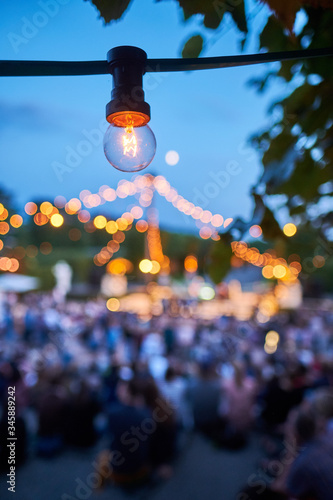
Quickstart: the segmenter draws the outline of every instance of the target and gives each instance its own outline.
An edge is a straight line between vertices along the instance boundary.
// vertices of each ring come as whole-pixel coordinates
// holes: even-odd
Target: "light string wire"
[[[324,48],[295,50],[291,51],[267,52],[255,54],[251,54],[227,56],[192,58],[151,59],[147,59],[145,68],[145,72],[166,72],[189,71],[234,67],[289,60],[333,56],[333,47],[326,47]],[[110,70],[108,62],[104,60],[96,61],[40,61],[8,60],[0,60],[0,76],[5,77],[42,76],[62,76],[95,75],[109,74]]]

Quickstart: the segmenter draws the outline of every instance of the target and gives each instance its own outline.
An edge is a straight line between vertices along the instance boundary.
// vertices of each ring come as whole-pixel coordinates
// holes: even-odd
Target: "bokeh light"
[[[269,345],[265,343],[264,348],[265,352],[268,354],[274,354],[276,352],[277,348],[277,344],[272,346]]]
[[[196,257],[192,255],[190,255],[186,257],[184,261],[184,267],[187,272],[192,273],[196,272],[198,268],[198,262]]]
[[[95,217],[93,222],[95,227],[98,229],[103,229],[106,227],[107,221],[106,217],[101,215],[99,215]]]
[[[53,210],[53,206],[50,202],[46,201],[40,205],[40,212],[45,215],[50,215]]]
[[[142,233],[146,231],[147,231],[148,227],[148,223],[144,220],[143,221],[142,219],[137,222],[135,227],[138,232]]]
[[[295,235],[297,231],[297,227],[292,223],[288,223],[284,225],[283,230],[284,234],[289,237],[291,237]]]
[[[19,228],[21,225],[22,227],[23,219],[20,215],[16,214],[14,214],[10,219],[10,224],[15,228]]]
[[[313,259],[312,261],[314,266],[317,268],[320,268],[324,266],[325,264],[325,259],[324,257],[320,255],[316,255]]]
[[[107,309],[112,312],[115,312],[119,310],[120,306],[120,301],[116,298],[109,298],[106,304]]]
[[[151,261],[147,259],[142,259],[139,264],[139,268],[141,272],[146,274],[151,272],[153,266]]]
[[[278,344],[280,337],[278,333],[276,331],[272,330],[266,334],[265,341],[265,343],[270,346],[274,346]]]
[[[58,227],[62,226],[64,222],[64,219],[62,215],[60,214],[53,214],[51,217],[50,221],[52,225],[53,226],[57,228]]]
[[[262,272],[263,277],[267,279],[272,279],[274,276],[273,270],[274,270],[273,266],[271,265],[267,265],[263,267]]]
[[[257,238],[261,236],[262,234],[262,230],[260,226],[258,225],[252,225],[249,231],[250,235],[254,238]]]
[[[108,221],[105,227],[106,231],[110,234],[115,234],[118,230],[118,226],[116,222],[111,220],[112,221]]]
[[[25,206],[25,212],[29,215],[34,215],[37,211],[37,205],[33,202],[27,202]]]
[[[152,267],[150,273],[153,274],[158,274],[160,272],[161,268],[161,267],[158,261],[154,260],[151,261]]]
[[[215,297],[215,293],[214,289],[210,286],[208,285],[202,286],[199,292],[199,298],[203,300],[211,300]]]
[[[47,224],[49,220],[47,216],[44,214],[40,212],[37,212],[34,216],[34,221],[36,225],[41,226]]]
[[[66,204],[67,201],[65,197],[60,195],[58,197],[57,195],[55,199],[54,200],[54,205],[58,208],[64,208]]]
[[[45,255],[47,255],[51,253],[53,248],[52,247],[51,243],[47,242],[42,242],[40,246],[40,252]]]
[[[76,228],[71,228],[69,232],[69,238],[70,240],[75,242],[80,240],[82,236],[82,231]]]
[[[6,220],[9,214],[8,210],[7,209],[3,207],[3,206],[2,204],[2,209],[0,211],[0,221],[2,221]]]
[[[0,223],[0,234],[3,235],[7,234],[9,231],[10,227],[8,223],[3,221],[1,222]]]
[[[176,151],[172,150],[171,150],[166,153],[165,158],[166,163],[171,166],[175,166],[179,161],[179,155]]]
[[[287,271],[286,267],[280,264],[279,264],[275,266],[274,266],[273,270],[273,274],[275,278],[281,279],[282,278],[286,276]]]

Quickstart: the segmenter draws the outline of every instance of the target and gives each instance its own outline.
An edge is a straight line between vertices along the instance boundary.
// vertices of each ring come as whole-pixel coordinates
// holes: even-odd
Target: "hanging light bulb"
[[[148,125],[138,125],[138,121],[136,116],[132,114],[126,114],[121,120],[117,121],[118,125],[114,122],[109,125],[104,137],[104,151],[109,163],[119,170],[126,172],[137,172],[147,167],[151,162],[154,157],[156,149],[156,142],[154,134]]]
[[[104,152],[109,163],[119,170],[126,172],[137,172],[147,167],[153,159],[156,151],[156,142],[154,134],[147,124],[150,120],[150,105],[144,101],[144,92],[142,88],[142,76],[145,71],[147,56],[145,52],[135,47],[122,46],[110,50],[107,56],[111,74],[113,75],[114,87],[112,91],[112,99],[106,107],[106,118],[110,124],[104,136]]]

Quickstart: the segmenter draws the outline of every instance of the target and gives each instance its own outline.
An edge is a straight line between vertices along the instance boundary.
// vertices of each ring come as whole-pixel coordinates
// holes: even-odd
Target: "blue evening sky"
[[[182,73],[162,73],[143,77],[146,100],[151,106],[152,117],[150,125],[157,139],[157,152],[152,164],[144,171],[164,175],[183,197],[215,213],[221,213],[225,218],[240,216],[249,218],[252,212],[252,203],[248,190],[259,176],[261,168],[258,155],[245,145],[250,135],[271,122],[266,113],[268,105],[286,91],[283,86],[276,84],[264,95],[259,95],[245,83],[250,79],[267,71],[268,64],[246,67]],[[0,78],[0,125],[1,185],[12,193],[19,209],[30,199],[52,199],[57,195],[76,198],[83,188],[96,193],[101,185],[116,187],[118,180],[132,176],[117,171],[109,165],[104,156],[102,142],[95,145],[73,170],[57,177],[53,162],[64,163],[67,150],[74,148],[94,130],[102,127],[105,120],[105,105],[109,101],[112,84],[111,76]],[[182,12],[175,1],[134,0],[122,21],[105,26],[96,9],[88,2],[81,0],[53,0],[58,9],[53,16],[40,16],[42,1],[3,2],[1,11],[0,46],[0,59],[45,60],[105,60],[107,51],[115,45],[135,45],[145,50],[149,58],[178,57],[184,43],[188,37],[199,32],[204,33],[207,43],[202,56],[230,55],[240,53],[241,36],[230,18],[218,36],[214,31],[201,29],[197,19],[182,23]],[[161,227],[188,232],[196,229],[194,221],[181,214],[163,199],[158,199],[155,205],[159,208]],[[258,52],[258,35],[265,22],[267,11],[256,2],[252,7],[258,12],[244,52]],[[176,166],[166,165],[165,154],[170,150],[176,150],[181,158]],[[119,200],[109,209],[116,214],[125,210],[127,202]],[[29,32],[27,23],[32,21],[46,24]],[[230,176],[230,165],[238,165],[237,174]],[[107,212],[108,206],[103,204],[102,210]]]

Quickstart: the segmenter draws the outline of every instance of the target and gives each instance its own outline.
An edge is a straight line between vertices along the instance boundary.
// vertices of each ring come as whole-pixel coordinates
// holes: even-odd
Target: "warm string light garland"
[[[57,196],[53,204],[48,201],[42,202],[39,207],[33,201],[25,204],[25,213],[32,217],[36,226],[43,226],[49,222],[56,229],[64,224],[64,216],[60,213],[61,209],[68,215],[77,217],[78,222],[82,223],[86,232],[91,233],[97,230],[104,230],[113,237],[93,258],[95,265],[102,266],[109,263],[125,240],[125,233],[135,225],[137,231],[143,233],[147,231],[147,239],[150,262],[155,262],[154,270],[169,272],[169,258],[163,254],[156,208],[151,207],[155,191],[180,212],[194,219],[199,229],[199,236],[203,239],[219,240],[218,230],[229,226],[233,219],[229,218],[225,219],[221,214],[215,214],[194,204],[182,196],[170,184],[164,176],[154,176],[150,174],[138,175],[131,181],[123,179],[119,181],[116,190],[106,185],[100,187],[98,193],[92,193],[88,190],[81,191],[78,198],[72,198],[68,201],[62,196]],[[262,275],[268,279],[275,278],[283,280],[295,280],[302,269],[298,256],[288,264],[286,260],[273,255],[273,251],[262,254],[255,248],[248,248],[246,242],[232,242],[233,254],[232,265],[238,267],[245,261],[262,268]],[[89,211],[108,202],[113,202],[119,199],[125,199],[130,196],[138,196],[138,202],[115,220],[109,220],[101,213],[92,218]],[[33,244],[25,248],[17,247],[21,250],[13,251],[13,256],[0,258],[0,271],[16,272],[19,268],[19,261],[26,255],[34,258],[39,251]],[[24,219],[18,214],[9,215],[8,209],[0,202],[0,234],[4,235],[21,227]],[[72,228],[69,232],[69,238],[73,241],[78,241],[81,237],[80,229]],[[296,227],[289,222],[283,229],[287,236],[295,235]],[[40,252],[46,255],[52,251],[52,245],[44,241],[40,247]],[[260,226],[256,225],[250,228],[249,232],[252,237],[259,237],[262,233]],[[316,255],[313,261],[315,267],[320,268],[326,263]],[[147,209],[147,221],[143,219],[145,209]],[[0,252],[5,244],[0,239]]]
[[[61,227],[64,222],[64,217],[59,210],[64,210],[66,214],[72,216],[76,215],[78,221],[83,224],[86,232],[90,233],[96,230],[103,230],[112,235],[112,239],[93,257],[94,265],[101,266],[108,264],[115,254],[119,251],[120,245],[125,239],[125,231],[131,229],[133,222],[137,219],[135,226],[138,232],[147,232],[147,239],[149,255],[153,266],[151,271],[154,275],[160,272],[170,273],[170,260],[163,253],[156,209],[151,208],[147,211],[148,222],[143,219],[144,209],[148,209],[151,205],[155,191],[162,196],[180,212],[190,216],[196,221],[199,227],[199,236],[203,239],[210,238],[217,241],[220,237],[215,230],[219,227],[226,227],[232,222],[231,218],[224,220],[223,216],[219,214],[214,215],[209,211],[195,205],[180,195],[163,176],[155,177],[149,174],[136,176],[132,182],[124,179],[119,181],[116,190],[106,185],[102,186],[97,193],[91,193],[88,189],[80,192],[79,198],[72,198],[68,201],[62,196],[57,196],[53,204],[48,201],[42,202],[39,207],[33,202],[26,203],[25,208],[26,214],[32,217],[34,222],[37,226],[43,226],[49,223],[55,228]],[[103,215],[99,214],[92,219],[89,211],[108,202],[113,202],[118,199],[125,199],[139,194],[138,204],[115,220],[109,220]],[[9,211],[0,203],[0,234],[7,234],[11,228],[17,228],[23,225],[23,218],[17,213],[10,218],[10,225],[5,221],[9,216]],[[19,262],[3,257],[0,261],[0,270],[15,272],[19,269]],[[81,237],[80,231],[75,228],[69,231],[69,236],[72,241],[78,241]],[[29,250],[27,255],[33,257],[37,255],[38,251],[37,247]],[[0,239],[0,251],[4,245]],[[48,252],[52,251],[51,244]],[[42,253],[46,253],[44,248]]]
[[[54,205],[47,201],[41,203],[39,209],[35,202],[26,202],[25,209],[26,214],[33,217],[34,223],[39,226],[46,225],[49,221],[53,227],[60,227],[64,221],[63,217],[60,213],[61,208],[69,215],[77,215],[79,222],[86,224],[92,220],[89,210],[110,202],[139,194],[139,204],[143,209],[150,206],[155,191],[163,197],[180,212],[192,217],[199,225],[200,230],[199,235],[204,239],[217,237],[217,229],[228,227],[234,219],[230,218],[224,219],[221,214],[215,214],[196,205],[180,195],[176,189],[172,187],[165,177],[161,176],[155,177],[149,174],[135,176],[134,181],[123,180],[119,181],[116,190],[106,185],[100,188],[98,193],[93,194],[88,190],[82,190],[78,198],[72,198],[68,201],[62,196],[57,196],[54,201]],[[4,235],[8,233],[11,228],[17,228],[22,225],[23,219],[21,215],[15,214],[10,219],[10,226],[6,221],[9,215],[8,210],[0,203],[0,234]],[[139,216],[133,218],[140,219],[144,213]],[[123,218],[126,212],[119,219]]]
[[[289,263],[283,258],[277,258],[273,249],[262,254],[261,254],[257,248],[253,247],[249,248],[246,242],[242,241],[235,241],[230,244],[234,255],[231,260],[232,267],[241,267],[245,261],[255,266],[262,268],[262,274],[265,279],[279,279],[283,281],[295,281],[302,269],[299,256],[295,254],[289,256]]]

